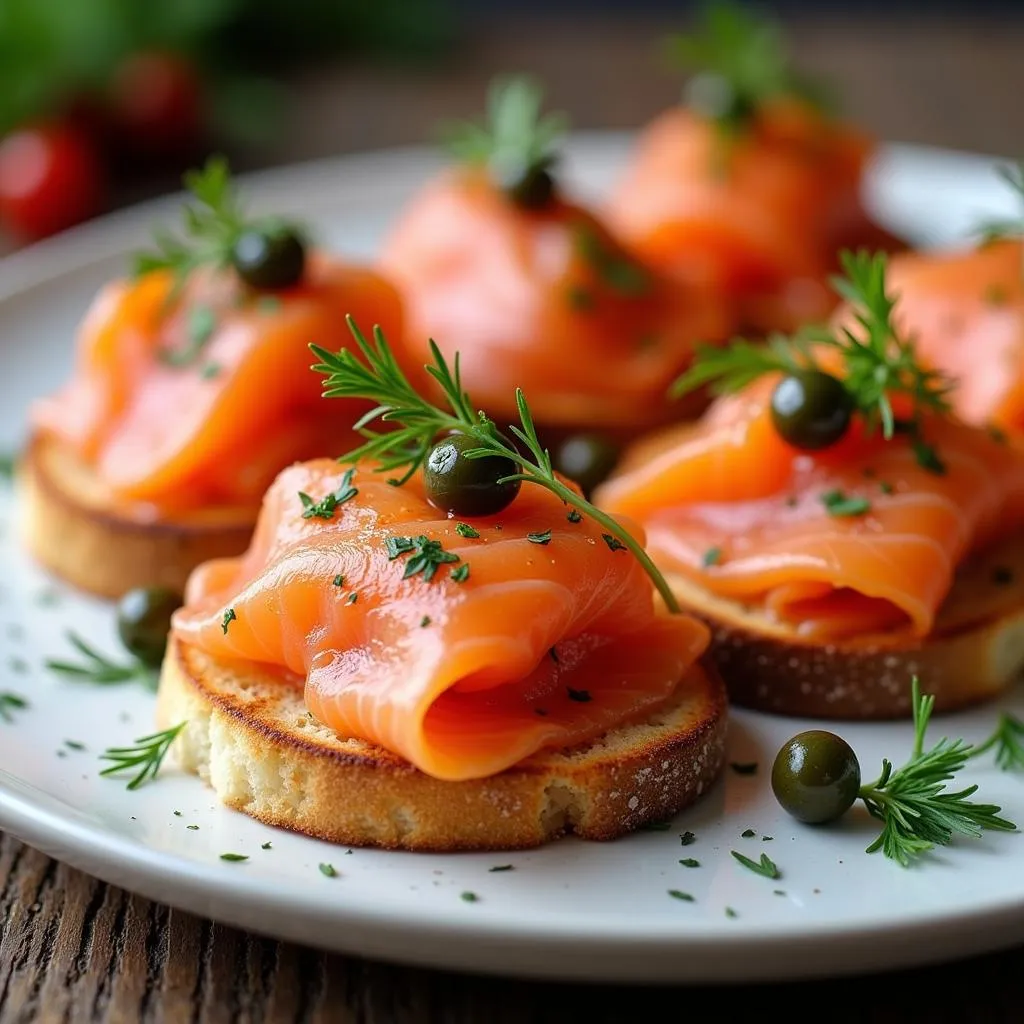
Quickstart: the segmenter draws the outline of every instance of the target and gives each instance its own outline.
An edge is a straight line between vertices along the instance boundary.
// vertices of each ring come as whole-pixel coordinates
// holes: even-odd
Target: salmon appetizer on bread
[[[529,847],[566,833],[606,840],[669,817],[708,790],[723,764],[726,711],[724,686],[703,659],[710,631],[696,618],[681,612],[643,552],[643,531],[595,510],[544,458],[522,395],[520,425],[512,430],[532,452],[525,458],[469,401],[439,355],[433,368],[451,403],[444,411],[415,396],[378,331],[376,344],[363,342],[367,363],[321,350],[327,395],[364,394],[406,424],[370,440],[344,459],[301,462],[281,472],[268,492],[251,545],[241,557],[213,560],[194,570],[174,620],[159,685],[158,718],[165,729],[187,721],[175,742],[179,762],[208,781],[225,803],[268,823],[351,845],[428,850]],[[656,600],[652,570],[672,607]]]
[[[795,70],[779,26],[736,3],[714,3],[691,34],[670,39],[670,53],[691,75],[683,101],[662,113],[642,130],[624,169],[603,210],[612,229],[645,261],[676,276],[683,283],[723,294],[740,333],[763,336],[774,330],[785,331],[826,318],[837,301],[826,283],[841,248],[901,249],[905,244],[874,223],[865,210],[862,192],[866,169],[876,147],[864,132],[834,116],[829,90]]]
[[[517,386],[527,390],[541,435],[555,443],[571,431],[600,430],[615,437],[631,437],[658,423],[700,410],[701,396],[693,395],[685,406],[666,401],[666,387],[690,364],[696,343],[726,339],[734,329],[715,293],[676,282],[626,248],[596,215],[569,198],[558,182],[556,145],[563,121],[555,115],[541,115],[541,90],[529,79],[517,78],[492,84],[487,126],[469,124],[453,132],[457,162],[423,187],[400,214],[384,243],[378,265],[402,292],[406,319],[402,342],[410,358],[428,359],[427,340],[433,338],[449,359],[458,351],[466,384],[487,414],[501,421],[517,414],[511,400]]]
[[[197,203],[187,211],[188,239],[160,236],[158,251],[139,256],[135,276],[111,282],[97,294],[80,327],[72,376],[57,392],[38,401],[31,412],[31,436],[18,476],[24,493],[21,518],[28,547],[40,562],[64,580],[97,595],[116,598],[134,587],[163,586],[181,590],[191,569],[208,558],[241,553],[248,545],[264,493],[279,471],[291,462],[323,453],[326,443],[343,450],[353,444],[352,422],[370,403],[323,403],[310,368],[310,342],[341,346],[349,336],[343,318],[348,311],[400,331],[401,307],[396,290],[375,271],[345,264],[309,247],[298,227],[275,220],[247,220],[239,209],[224,161],[212,160],[203,171],[187,177]]]
[[[955,417],[953,380],[919,365],[913,346],[895,327],[883,256],[845,256],[845,276],[836,286],[856,310],[853,327],[755,346],[743,341],[705,355],[680,387],[711,382],[722,394],[701,421],[647,438],[627,453],[618,472],[594,493],[600,508],[641,523],[649,554],[670,580],[679,602],[701,616],[713,630],[712,654],[736,704],[792,715],[855,719],[902,717],[911,714],[910,678],[916,675],[940,711],[965,706],[995,695],[1016,679],[1024,661],[1024,446]]]

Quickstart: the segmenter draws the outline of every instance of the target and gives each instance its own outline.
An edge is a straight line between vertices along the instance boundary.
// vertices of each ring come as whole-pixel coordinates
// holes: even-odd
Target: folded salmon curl
[[[885,634],[890,638],[927,638],[966,558],[1020,534],[1024,524],[1024,446],[960,421],[949,408],[954,382],[920,368],[912,345],[901,336],[893,318],[893,297],[885,291],[884,259],[849,261],[847,287],[857,316],[853,331],[815,349],[804,346],[750,363],[750,351],[738,347],[718,378],[728,384],[728,374],[752,368],[745,385],[729,389],[697,424],[679,427],[645,440],[627,455],[621,470],[595,493],[595,500],[608,511],[637,519],[647,532],[648,549],[662,570],[697,583],[702,591],[737,602],[819,644]],[[827,371],[850,389],[851,416],[831,445],[803,446],[779,426],[779,382],[785,377],[802,379]],[[872,382],[889,373],[893,389],[879,392]]]
[[[876,146],[866,133],[832,115],[830,98],[820,84],[801,77],[791,65],[779,27],[732,3],[716,3],[693,35],[671,39],[673,56],[693,75],[684,101],[660,114],[642,130],[628,162],[604,209],[609,224],[639,256],[691,286],[710,287],[723,294],[742,332],[794,331],[801,323],[824,320],[836,304],[827,282],[840,248],[901,249],[905,244],[870,219],[862,198],[864,177]]]
[[[693,396],[689,409],[665,401],[667,384],[691,363],[695,343],[723,340],[733,328],[714,290],[675,283],[640,256],[628,251],[598,216],[569,197],[557,182],[555,144],[562,122],[553,115],[540,117],[541,91],[526,78],[493,83],[488,127],[464,126],[453,145],[459,160],[421,190],[399,217],[384,244],[378,264],[401,290],[407,316],[402,344],[411,357],[427,358],[427,339],[434,338],[449,359],[458,350],[466,384],[483,409],[499,421],[516,414],[512,399],[517,386],[528,392],[537,421],[553,438],[578,429],[598,429],[624,437],[699,408],[700,396]]]
[[[340,261],[296,238],[286,256],[299,257],[291,280],[251,285],[231,263],[230,240],[250,230],[276,238],[293,229],[269,222],[246,225],[229,190],[226,165],[215,160],[194,177],[201,236],[144,257],[139,273],[107,284],[94,299],[77,334],[74,371],[65,386],[34,404],[30,418],[37,435],[61,443],[90,473],[95,502],[116,510],[118,517],[143,523],[172,521],[217,509],[232,509],[255,516],[264,492],[280,469],[295,460],[350,446],[354,438],[350,424],[370,403],[340,402],[325,406],[310,368],[309,343],[343,346],[349,337],[343,319],[349,311],[399,332],[402,323],[400,299],[395,289],[378,271]],[[249,274],[267,274],[267,260]],[[281,275],[281,255],[270,271]]]

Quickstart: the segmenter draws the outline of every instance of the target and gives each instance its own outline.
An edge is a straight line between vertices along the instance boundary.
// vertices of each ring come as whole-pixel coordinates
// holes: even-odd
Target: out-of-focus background
[[[566,111],[577,129],[632,129],[678,98],[683,78],[664,58],[663,37],[692,25],[698,4],[658,0],[144,0],[0,0],[0,253],[119,206],[178,188],[182,171],[213,151],[225,153],[237,172],[357,150],[434,141],[439,120],[479,114],[488,80],[497,72],[531,71],[546,84],[550,105]],[[932,144],[1016,157],[1024,153],[1024,3],[1013,0],[946,3],[936,0],[836,3],[784,0],[766,7],[784,22],[799,65],[832,78],[845,114],[883,139]]]

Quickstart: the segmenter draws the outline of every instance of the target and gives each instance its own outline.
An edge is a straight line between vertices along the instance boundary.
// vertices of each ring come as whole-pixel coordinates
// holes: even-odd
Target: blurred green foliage
[[[272,100],[267,76],[305,60],[321,60],[357,53],[420,60],[434,56],[453,38],[453,19],[447,0],[0,0],[0,135],[20,123],[64,107],[82,94],[101,92],[113,66],[133,52],[148,49],[172,50],[189,56],[208,77],[224,86],[226,104],[243,111],[253,99]]]

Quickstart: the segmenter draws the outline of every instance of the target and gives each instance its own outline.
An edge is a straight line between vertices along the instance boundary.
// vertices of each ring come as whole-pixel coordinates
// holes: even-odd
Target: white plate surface
[[[0,690],[21,693],[31,702],[11,726],[0,721],[0,828],[94,875],[167,903],[268,934],[372,957],[457,969],[578,979],[682,982],[795,978],[914,964],[964,955],[1024,941],[1024,839],[1017,833],[956,842],[909,871],[864,850],[876,832],[866,815],[852,812],[838,828],[803,827],[781,812],[769,791],[768,772],[777,747],[808,723],[735,711],[731,723],[730,760],[760,764],[753,777],[729,772],[699,806],[679,816],[670,828],[600,845],[567,840],[530,853],[442,856],[348,850],[271,829],[220,807],[198,780],[170,771],[135,793],[97,774],[99,752],[151,731],[153,696],[138,687],[90,688],[57,679],[42,666],[46,658],[68,653],[65,631],[73,628],[116,655],[112,609],[66,591],[32,567],[14,543],[12,494],[0,483]],[[176,196],[78,229],[0,262],[0,449],[21,443],[27,402],[55,386],[67,373],[75,324],[96,288],[123,268],[124,253],[145,243],[148,228],[181,200]],[[301,216],[314,225],[324,243],[349,256],[371,258],[383,230],[412,191],[440,166],[438,155],[416,149],[351,157],[252,176],[244,184],[252,205]],[[956,239],[982,214],[1012,213],[1012,201],[982,156],[890,146],[872,171],[872,206],[890,223],[931,245]],[[622,162],[625,137],[595,135],[574,137],[568,150],[569,182],[586,198],[598,197]],[[902,761],[911,741],[908,724],[841,727],[871,778],[883,756]],[[969,777],[1015,821],[1024,821],[1024,780],[978,763]],[[1021,688],[999,704],[939,720],[931,732],[978,740],[990,730],[1000,707],[1024,714]],[[783,874],[777,882],[756,876],[735,862],[729,850],[772,856]],[[224,851],[250,855],[242,864],[221,861]],[[669,888],[689,892],[693,903],[671,898]],[[687,829],[698,838],[684,848],[678,836]],[[338,877],[320,874],[320,863],[333,863]],[[699,868],[681,866],[683,857],[698,858]]]

